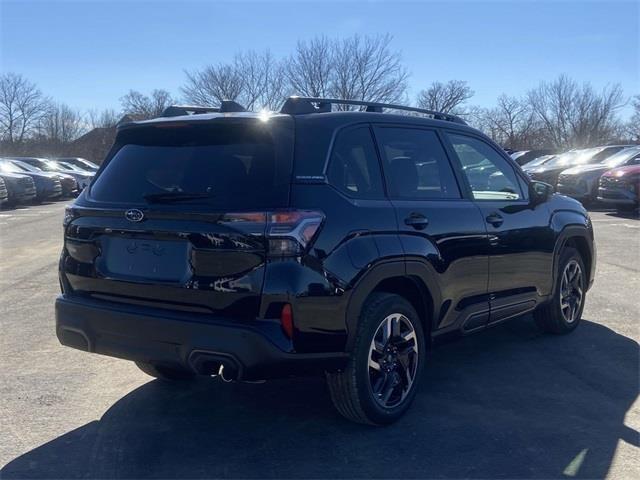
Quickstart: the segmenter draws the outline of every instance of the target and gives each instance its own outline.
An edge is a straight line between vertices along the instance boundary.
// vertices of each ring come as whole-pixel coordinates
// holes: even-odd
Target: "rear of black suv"
[[[298,261],[323,225],[323,213],[311,209],[297,210],[289,208],[294,144],[293,118],[286,115],[271,117],[268,122],[255,115],[229,117],[214,115],[206,119],[199,116],[190,121],[165,120],[121,128],[115,145],[93,184],[66,213],[64,250],[59,264],[63,294],[57,301],[58,336],[63,344],[98,353],[130,359],[176,375],[191,373],[218,374],[221,365],[226,378],[255,379],[297,373],[344,356],[296,352],[290,291],[283,282],[280,286],[273,278],[266,284],[269,267],[293,276],[314,276]]]

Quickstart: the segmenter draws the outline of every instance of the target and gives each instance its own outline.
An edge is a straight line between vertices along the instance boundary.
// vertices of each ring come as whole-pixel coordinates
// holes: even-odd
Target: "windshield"
[[[54,171],[47,164],[47,160],[34,158],[29,158],[28,160],[16,159],[9,160],[20,167],[29,171],[35,172],[48,171]]]
[[[93,163],[83,159],[78,159],[79,162],[85,167],[90,170],[95,170],[99,169],[99,166]]]
[[[551,167],[572,166],[590,163],[592,157],[603,149],[593,148],[591,149],[587,149],[567,152],[556,157],[545,164],[545,166]]]
[[[28,164],[24,163],[20,161],[10,161],[8,162],[3,162],[2,165],[4,171],[17,173],[32,172],[42,172],[39,169]]]
[[[59,160],[58,165],[62,166],[66,171],[71,171],[81,173],[85,173],[85,171],[69,163],[60,161]]]
[[[56,172],[62,170],[58,165],[51,161],[45,160],[34,160],[27,164],[31,165],[31,166],[40,170],[50,172]],[[36,166],[33,165],[35,162]],[[23,162],[26,163],[28,162]]]
[[[92,198],[99,201],[132,204],[152,203],[170,196],[181,197],[182,203],[201,204],[227,209],[262,208],[282,207],[287,205],[291,172],[290,160],[283,162],[278,160],[274,143],[267,129],[258,129],[235,125],[228,125],[224,127],[208,127],[205,131],[198,127],[167,129],[145,144],[126,144],[116,153],[92,186],[90,194]]]
[[[7,162],[3,162],[1,163],[0,164],[0,170],[4,172],[11,173],[24,173],[24,170],[11,163]]]
[[[53,160],[49,160],[44,162],[47,168],[43,168],[44,170],[49,171],[70,171],[74,170],[68,167],[67,167],[60,162],[52,161]]]
[[[543,155],[543,156],[536,158],[532,161],[528,162],[524,165],[524,168],[529,168],[533,166],[536,166],[541,165],[545,163],[554,157],[556,156],[554,155]]]
[[[633,147],[622,150],[608,158],[604,163],[607,167],[612,168],[623,165],[629,160],[640,154],[640,147]]]
[[[91,170],[96,170],[100,167],[85,159],[81,158],[66,157],[63,157],[56,159],[57,162],[72,165],[79,169],[88,170],[93,171]]]
[[[40,168],[32,165],[22,161],[17,160],[13,160],[12,163],[25,171],[36,173],[41,173],[44,171]]]

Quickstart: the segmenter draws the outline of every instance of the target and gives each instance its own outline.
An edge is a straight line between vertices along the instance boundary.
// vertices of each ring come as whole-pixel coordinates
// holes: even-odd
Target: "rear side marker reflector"
[[[284,332],[289,339],[292,339],[293,335],[293,318],[291,306],[290,304],[285,304],[282,309],[280,321],[281,321],[282,328]]]

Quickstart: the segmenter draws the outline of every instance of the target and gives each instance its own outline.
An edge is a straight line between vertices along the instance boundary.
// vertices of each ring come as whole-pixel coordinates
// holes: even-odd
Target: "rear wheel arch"
[[[433,312],[433,299],[431,294],[425,284],[418,278],[411,276],[404,276],[400,277],[394,277],[388,278],[380,282],[374,289],[372,293],[387,293],[399,295],[408,301],[416,311],[422,322],[426,334],[429,335],[433,328],[432,322],[434,317]]]
[[[387,293],[396,294],[406,299],[413,307],[421,318],[427,339],[433,328],[433,322],[436,317],[435,309],[438,304],[433,291],[421,277],[406,274],[404,261],[392,261],[377,266],[370,271],[356,284],[347,308],[347,335],[346,351],[352,351],[355,341],[361,312],[371,294],[378,293]]]

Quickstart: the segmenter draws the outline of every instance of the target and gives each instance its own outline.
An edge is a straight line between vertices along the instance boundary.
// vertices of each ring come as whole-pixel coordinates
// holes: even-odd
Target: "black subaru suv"
[[[64,214],[64,245],[59,265],[62,294],[56,301],[57,335],[62,344],[82,350],[132,360],[145,372],[160,379],[185,380],[200,374],[245,381],[314,373],[325,373],[333,403],[344,417],[361,423],[388,424],[403,414],[413,400],[433,339],[447,333],[474,333],[530,311],[543,330],[562,335],[578,326],[588,289],[593,283],[596,260],[592,226],[586,210],[576,201],[553,193],[549,185],[529,180],[512,159],[490,140],[455,116],[402,106],[353,101],[291,97],[277,114],[247,113],[235,102],[223,102],[220,108],[170,107],[161,118],[119,126],[116,141],[93,181]],[[332,111],[335,104],[355,106],[359,111]],[[490,164],[484,176],[473,165]],[[412,110],[411,115],[399,115],[398,110]]]

